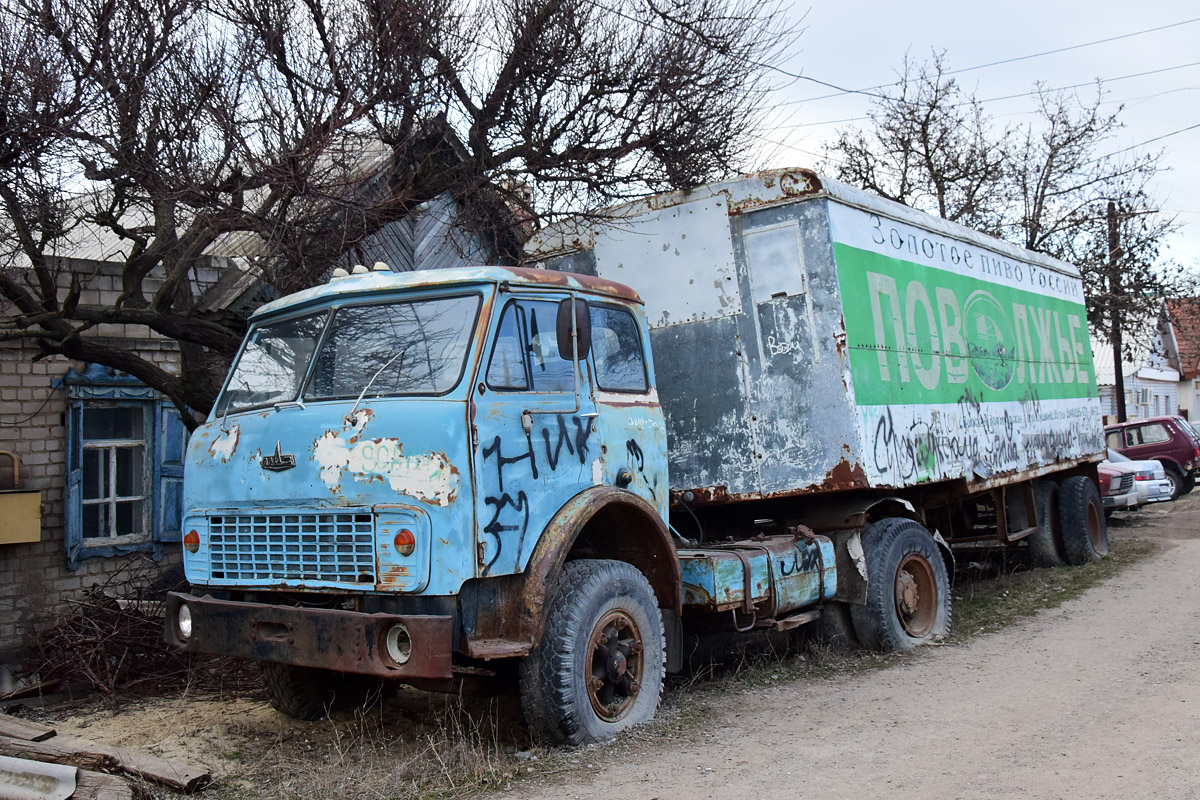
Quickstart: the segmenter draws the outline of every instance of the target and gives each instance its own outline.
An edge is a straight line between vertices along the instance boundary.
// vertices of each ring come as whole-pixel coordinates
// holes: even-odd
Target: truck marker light
[[[198,552],[200,545],[200,534],[195,530],[191,530],[185,535],[183,540],[184,548],[190,553],[194,554]]]
[[[395,550],[399,555],[408,556],[414,552],[416,543],[414,534],[409,529],[402,529],[396,535],[394,539],[394,544]]]
[[[190,639],[193,631],[193,622],[191,612],[188,605],[182,603],[177,612],[176,629],[180,639],[185,640]]]
[[[389,628],[385,637],[385,646],[388,657],[398,665],[405,665],[412,656],[412,639],[407,629],[402,623],[396,623]]]

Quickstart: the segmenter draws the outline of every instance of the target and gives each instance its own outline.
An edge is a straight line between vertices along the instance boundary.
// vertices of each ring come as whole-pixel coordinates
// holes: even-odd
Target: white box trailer
[[[963,496],[1093,464],[1103,458],[1104,440],[1080,275],[1074,267],[800,169],[766,171],[746,178],[652,198],[538,232],[526,247],[533,265],[602,277],[634,287],[645,299],[660,398],[667,416],[670,487],[699,505],[832,492],[940,487]]]

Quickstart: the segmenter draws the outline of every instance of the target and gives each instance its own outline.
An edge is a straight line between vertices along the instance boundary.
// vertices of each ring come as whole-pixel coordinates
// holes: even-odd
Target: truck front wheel
[[[653,718],[661,692],[665,665],[664,630],[654,591],[638,569],[620,561],[584,559],[565,563],[540,643],[521,664],[521,700],[532,734],[555,742],[576,745],[604,740],[627,728]]]
[[[387,693],[383,681],[369,676],[348,674],[329,670],[272,662],[260,662],[260,668],[271,705],[277,710],[299,720],[312,721],[324,719],[330,712],[363,704],[373,696],[381,696]]]
[[[933,538],[925,528],[915,521],[903,518],[888,518],[871,524],[862,537],[867,565],[867,601],[865,605],[851,604],[851,613],[860,643],[866,648],[887,651],[906,650],[948,633],[951,617],[949,582],[944,562]]]

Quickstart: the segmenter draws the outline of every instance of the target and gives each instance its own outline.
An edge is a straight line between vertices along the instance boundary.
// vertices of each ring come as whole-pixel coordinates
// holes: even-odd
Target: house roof
[[[1200,372],[1200,297],[1167,298],[1166,305],[1178,349],[1181,377],[1186,380],[1195,378]]]

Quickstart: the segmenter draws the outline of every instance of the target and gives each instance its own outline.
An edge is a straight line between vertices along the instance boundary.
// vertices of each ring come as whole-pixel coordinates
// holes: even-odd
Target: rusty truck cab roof
[[[288,309],[324,302],[337,298],[424,288],[487,284],[572,290],[605,296],[641,304],[642,300],[636,291],[622,284],[600,278],[571,273],[524,267],[466,267],[432,270],[419,270],[406,272],[374,271],[333,278],[326,283],[294,293],[264,305],[252,315],[252,320]]]

